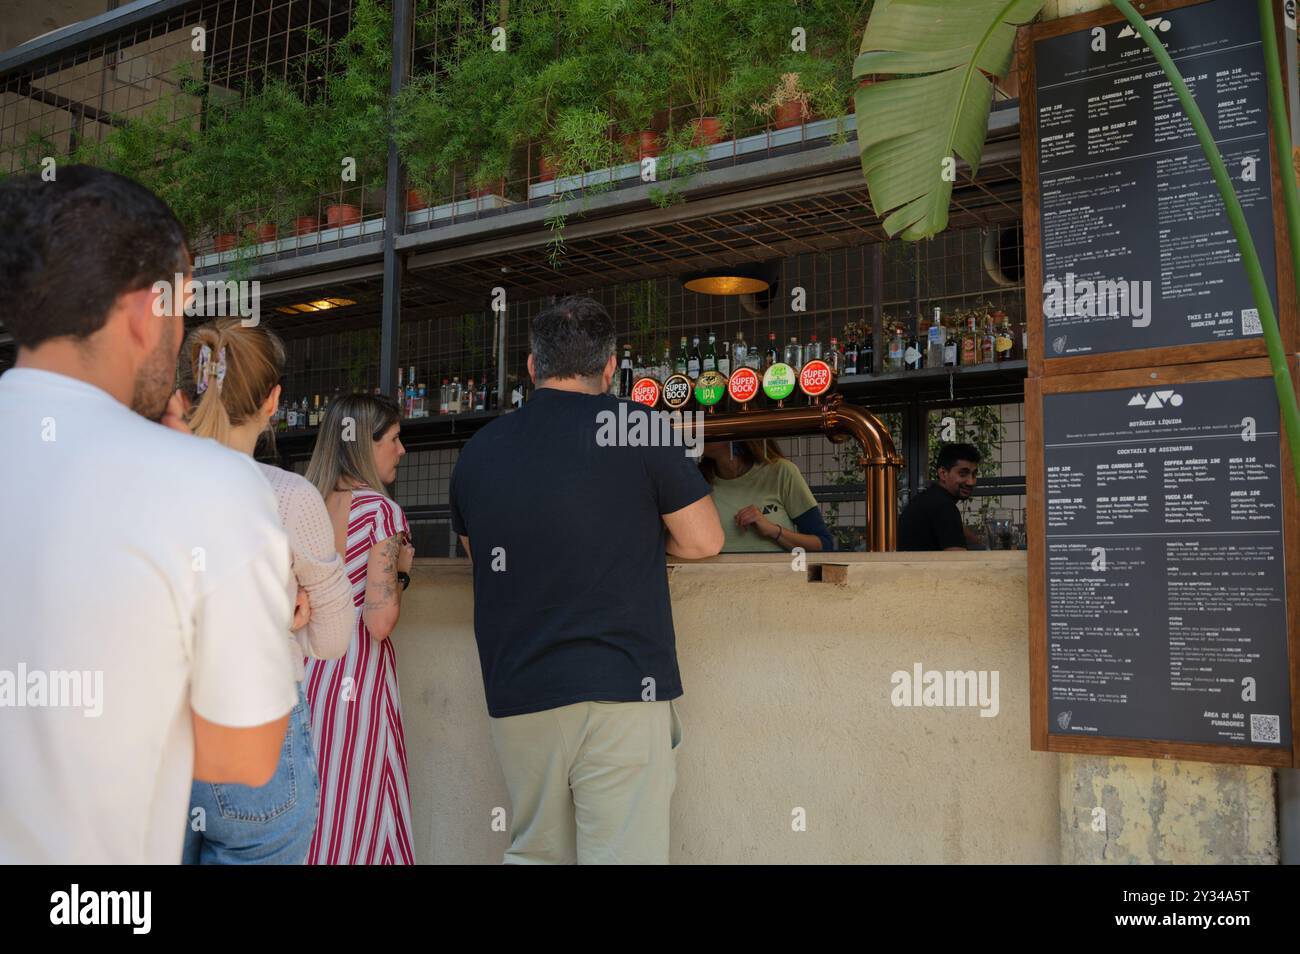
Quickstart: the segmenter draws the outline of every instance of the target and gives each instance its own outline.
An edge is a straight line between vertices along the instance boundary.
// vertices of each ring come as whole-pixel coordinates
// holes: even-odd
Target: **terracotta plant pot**
[[[361,212],[359,207],[351,204],[333,204],[326,207],[327,225],[332,228],[347,226],[359,223],[361,218]]]
[[[423,210],[429,207],[428,203],[416,189],[408,189],[406,193],[406,209],[407,213]]]
[[[774,115],[773,124],[776,129],[783,129],[800,125],[804,120],[804,110],[802,102],[795,101],[785,103],[777,107]]]
[[[711,145],[722,141],[723,137],[721,122],[717,117],[704,117],[693,121],[692,146],[699,146]]]
[[[554,162],[543,155],[538,161],[538,181],[550,181],[555,179],[556,175],[556,167]]]
[[[493,195],[503,196],[505,190],[504,177],[495,183],[491,183],[478,187],[471,187],[469,191],[470,198],[481,198]]]
[[[314,233],[320,230],[320,221],[319,217],[312,215],[297,216],[293,222],[292,232],[296,236],[300,236]]]
[[[260,243],[265,243],[277,241],[278,236],[278,226],[274,223],[266,223],[256,227],[250,224],[245,227],[245,236],[254,239]]]
[[[660,154],[661,146],[659,134],[653,130],[642,130],[637,134],[638,144],[638,158],[656,157]]]
[[[238,241],[238,236],[234,233],[220,233],[213,236],[213,244],[215,252],[221,253],[232,250],[236,245]]]

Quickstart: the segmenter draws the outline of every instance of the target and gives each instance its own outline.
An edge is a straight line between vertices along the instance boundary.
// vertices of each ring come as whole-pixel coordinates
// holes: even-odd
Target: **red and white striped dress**
[[[321,784],[319,818],[306,863],[311,864],[413,864],[408,773],[394,647],[391,639],[373,640],[359,611],[364,601],[369,552],[375,544],[409,528],[403,512],[393,501],[365,486],[352,491],[345,563],[358,616],[355,636],[344,658],[330,660],[308,659],[305,678]]]

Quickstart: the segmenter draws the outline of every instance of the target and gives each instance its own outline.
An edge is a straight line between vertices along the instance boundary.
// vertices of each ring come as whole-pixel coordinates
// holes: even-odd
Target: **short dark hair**
[[[961,459],[977,465],[981,460],[981,454],[974,445],[967,443],[949,443],[941,446],[936,460],[936,469],[952,469]]]
[[[117,298],[189,270],[184,229],[167,205],[146,188],[121,175],[87,165],[58,166],[55,180],[45,182],[37,173],[13,177],[0,183],[0,244],[0,318],[19,346],[30,348],[52,338],[67,336],[83,339],[102,329]]]
[[[546,308],[532,320],[530,332],[530,347],[534,361],[534,372],[538,380],[599,376],[616,347],[613,321],[600,303],[588,297],[570,296]]]

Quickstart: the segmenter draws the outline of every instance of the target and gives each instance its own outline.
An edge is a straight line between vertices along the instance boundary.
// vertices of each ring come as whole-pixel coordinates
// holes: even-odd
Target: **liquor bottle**
[[[702,357],[701,368],[702,371],[718,371],[718,359],[716,349],[716,339],[713,331],[707,332],[707,348]]]
[[[632,392],[633,378],[633,365],[630,350],[630,346],[625,344],[623,348],[623,354],[620,368],[618,397],[630,398]]]
[[[749,346],[744,362],[745,367],[749,368],[757,372],[762,369],[762,358],[759,353],[757,344]]]
[[[418,383],[417,388],[415,401],[416,405],[416,417],[423,418],[429,416],[428,411],[428,402],[427,389],[425,383]]]
[[[410,366],[408,370],[406,391],[403,400],[403,409],[405,417],[411,417],[413,411],[416,392],[415,370],[414,366]]]
[[[399,408],[403,407],[404,390],[403,387],[403,368],[399,366],[397,369],[397,387],[395,397]]]
[[[863,342],[859,345],[857,355],[857,371],[859,375],[869,376],[875,373],[874,354],[874,335],[870,333],[864,336]]]
[[[903,358],[904,369],[914,371],[922,369],[924,362],[924,354],[922,350],[921,339],[917,332],[912,332],[906,341]]]
[[[775,332],[770,332],[768,336],[768,348],[765,354],[762,369],[763,373],[771,366],[779,361],[779,356]]]
[[[894,372],[903,370],[905,343],[903,336],[903,331],[901,327],[896,327],[893,336],[889,342],[887,350],[887,361],[885,371]]]
[[[288,405],[285,420],[285,429],[290,430],[296,430],[298,426],[297,419],[298,415],[296,403],[291,401]]]
[[[803,366],[802,356],[802,348],[796,336],[792,336],[784,351],[784,363],[791,367],[793,371],[797,374]]]
[[[1015,344],[1009,319],[1003,312],[999,311],[994,313],[994,318],[997,323],[997,328],[995,344],[995,360],[999,362],[1005,362],[1013,359]]]
[[[746,364],[749,350],[748,346],[745,340],[743,331],[738,330],[736,339],[732,346],[732,351],[730,369],[738,369]]]
[[[802,356],[805,363],[815,360],[821,360],[823,357],[823,348],[815,333],[810,335],[810,340],[805,348]]]
[[[689,358],[686,335],[680,338],[680,349],[673,368],[674,373],[679,374],[688,374]]]
[[[823,358],[831,368],[833,377],[837,377],[843,372],[844,362],[844,354],[839,350],[838,340],[835,336],[830,339],[829,346]]]
[[[717,359],[717,370],[725,376],[730,377],[732,366],[732,347],[730,341],[724,341],[722,349],[719,353]]]
[[[843,362],[844,364],[844,373],[847,375],[856,375],[859,373],[858,364],[858,348],[855,335],[850,333],[846,345]]]
[[[439,415],[445,415],[450,412],[449,403],[449,399],[450,389],[448,379],[444,377],[441,382],[439,404]]]
[[[944,363],[944,353],[945,335],[941,317],[941,311],[939,307],[934,307],[933,321],[929,328],[927,343],[927,349],[925,365],[929,367],[941,367]]]
[[[997,361],[997,328],[992,318],[986,316],[982,338],[981,363],[991,363]]]
[[[474,407],[474,411],[485,411],[487,404],[487,388],[486,375],[480,379],[480,384],[478,389],[475,394]]]
[[[960,363],[963,367],[976,365],[979,361],[979,340],[976,328],[976,319],[973,315],[968,318],[967,328],[963,332],[961,340],[961,348]]]
[[[702,358],[700,348],[700,340],[698,335],[692,337],[692,346],[688,353],[686,374],[693,380],[697,379],[701,372]]]
[[[666,340],[662,358],[657,371],[654,376],[661,384],[672,372],[672,363],[671,346]]]
[[[957,330],[954,326],[953,328],[944,329],[943,360],[943,367],[957,367],[959,362],[959,336]]]
[[[458,376],[453,376],[449,396],[449,409],[451,413],[455,414],[460,412],[462,406],[463,396],[462,386]]]
[[[279,404],[277,411],[276,429],[278,433],[286,430],[288,425],[286,404],[282,398]]]
[[[315,428],[319,426],[320,422],[320,395],[315,395],[312,407],[309,413],[309,427]]]
[[[298,429],[304,429],[308,426],[309,406],[307,397],[304,395],[299,403],[298,416]]]

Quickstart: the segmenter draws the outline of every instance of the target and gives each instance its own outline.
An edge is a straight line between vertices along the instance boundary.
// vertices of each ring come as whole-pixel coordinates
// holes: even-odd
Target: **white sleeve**
[[[293,609],[287,590],[290,569],[288,542],[272,510],[248,509],[242,514],[238,533],[242,543],[254,542],[252,547],[240,546],[241,556],[214,580],[210,579],[196,606],[190,706],[204,719],[223,726],[243,728],[265,724],[286,715],[298,702],[296,675],[289,630]],[[271,501],[267,487],[267,509]]]
[[[351,587],[342,558],[334,549],[333,528],[323,499],[315,487],[304,481],[289,493],[287,518],[294,573],[299,584],[308,591],[311,605],[311,618],[306,628],[306,640],[298,641],[314,659],[335,659],[345,655],[357,630],[358,611],[353,602]]]

